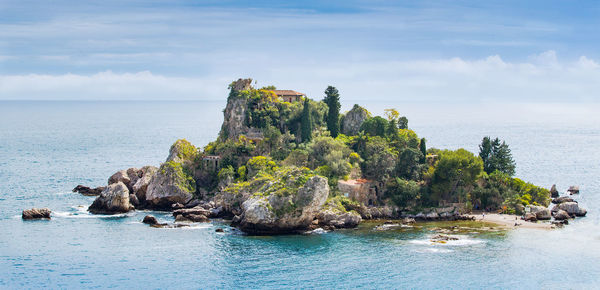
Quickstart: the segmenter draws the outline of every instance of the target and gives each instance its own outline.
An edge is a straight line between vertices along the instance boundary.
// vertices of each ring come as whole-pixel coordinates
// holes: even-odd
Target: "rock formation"
[[[236,219],[240,229],[251,234],[271,234],[290,233],[305,229],[310,225],[327,199],[329,192],[329,186],[326,178],[318,176],[313,176],[300,188],[296,194],[285,195],[273,194],[265,196],[253,196],[244,201],[241,206],[241,215]]]
[[[341,124],[341,132],[346,135],[356,135],[358,132],[363,122],[368,118],[369,114],[367,110],[363,108],[356,104],[355,104],[353,108],[343,117]]]
[[[80,185],[78,185],[71,191],[76,192],[77,192],[83,195],[88,196],[97,196],[107,187],[101,186],[102,187],[91,188],[86,186]]]
[[[129,191],[127,187],[123,182],[119,181],[119,182],[110,184],[96,199],[88,209],[91,213],[98,214],[109,214],[124,213],[134,209],[133,205],[130,204]]]
[[[553,184],[550,190],[551,196],[551,198],[555,198],[559,197],[559,193],[556,188],[556,186],[557,185]]]
[[[51,217],[51,210],[47,208],[34,208],[30,209],[24,210],[22,212],[22,218],[23,220],[42,219],[50,219]]]
[[[234,82],[230,86],[231,91],[224,113],[224,119],[219,136],[219,140],[223,141],[227,139],[234,139],[246,133],[250,130],[245,121],[248,102],[246,98],[242,98],[238,97],[238,94],[243,91],[251,89],[251,85],[252,79],[240,79]]]

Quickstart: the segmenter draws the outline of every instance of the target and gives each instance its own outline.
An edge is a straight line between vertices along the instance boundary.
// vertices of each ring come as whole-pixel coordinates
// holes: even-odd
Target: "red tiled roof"
[[[278,96],[304,96],[304,94],[297,92],[293,90],[273,90],[274,93]]]

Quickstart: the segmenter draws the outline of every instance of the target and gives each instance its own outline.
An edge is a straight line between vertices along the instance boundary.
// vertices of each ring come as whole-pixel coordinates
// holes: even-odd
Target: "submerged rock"
[[[124,213],[134,209],[134,207],[130,202],[129,195],[129,191],[127,187],[124,183],[119,181],[119,182],[111,184],[100,194],[88,209],[89,212],[96,214],[109,214]]]
[[[94,188],[91,188],[86,186],[80,185],[78,185],[71,191],[76,192],[77,192],[83,195],[88,196],[97,196],[101,194],[101,192],[107,187],[102,186]]]
[[[42,219],[51,219],[51,210],[47,208],[33,208],[31,209],[23,210],[22,213],[22,218],[23,220]]]
[[[142,222],[145,224],[154,225],[159,224],[157,220],[154,216],[150,215],[146,215],[148,216],[145,216]]]

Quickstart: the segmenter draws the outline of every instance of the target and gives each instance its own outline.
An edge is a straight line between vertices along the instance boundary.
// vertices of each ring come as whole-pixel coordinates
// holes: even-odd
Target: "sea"
[[[0,101],[0,289],[79,289],[83,288],[172,289],[310,288],[333,289],[365,288],[372,289],[470,289],[493,288],[528,289],[600,289],[600,105],[593,103],[578,104],[556,103],[439,103],[383,101],[343,101],[343,110],[349,110],[354,103],[363,103],[374,114],[382,114],[385,108],[395,108],[409,119],[409,127],[427,139],[428,147],[456,149],[464,148],[476,153],[483,136],[498,137],[508,143],[517,164],[516,177],[550,189],[554,183],[562,193],[571,185],[580,185],[580,194],[573,197],[589,212],[586,217],[573,220],[565,228],[550,230],[528,229],[504,230],[478,223],[421,223],[412,227],[394,226],[379,227],[378,223],[367,222],[354,229],[298,235],[272,236],[248,236],[229,226],[227,221],[220,220],[174,229],[156,229],[140,223],[145,215],[153,213],[161,222],[173,222],[172,216],[165,212],[138,211],[114,216],[90,215],[86,210],[94,199],[70,191],[78,184],[93,186],[105,185],[109,176],[118,170],[147,165],[158,165],[166,159],[170,145],[179,138],[185,138],[200,148],[216,138],[222,122],[225,101]],[[23,221],[20,216],[22,209],[46,206],[53,211],[51,220]],[[441,227],[460,239],[444,243],[430,242]]]

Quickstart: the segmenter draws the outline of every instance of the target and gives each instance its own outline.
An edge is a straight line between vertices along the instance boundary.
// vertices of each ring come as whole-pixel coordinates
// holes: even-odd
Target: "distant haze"
[[[600,25],[600,4],[596,1],[557,2],[551,1],[434,1],[395,3],[383,1],[303,1],[296,3],[273,4],[269,1],[107,1],[90,2],[61,0],[49,2],[7,0],[0,3],[0,100],[217,100],[226,98],[228,83],[240,77],[252,77],[258,81],[257,86],[272,84],[282,89],[294,89],[316,99],[322,98],[324,89],[330,84],[339,88],[343,100],[367,100],[408,102],[598,102],[600,89],[600,35],[596,30]]]

